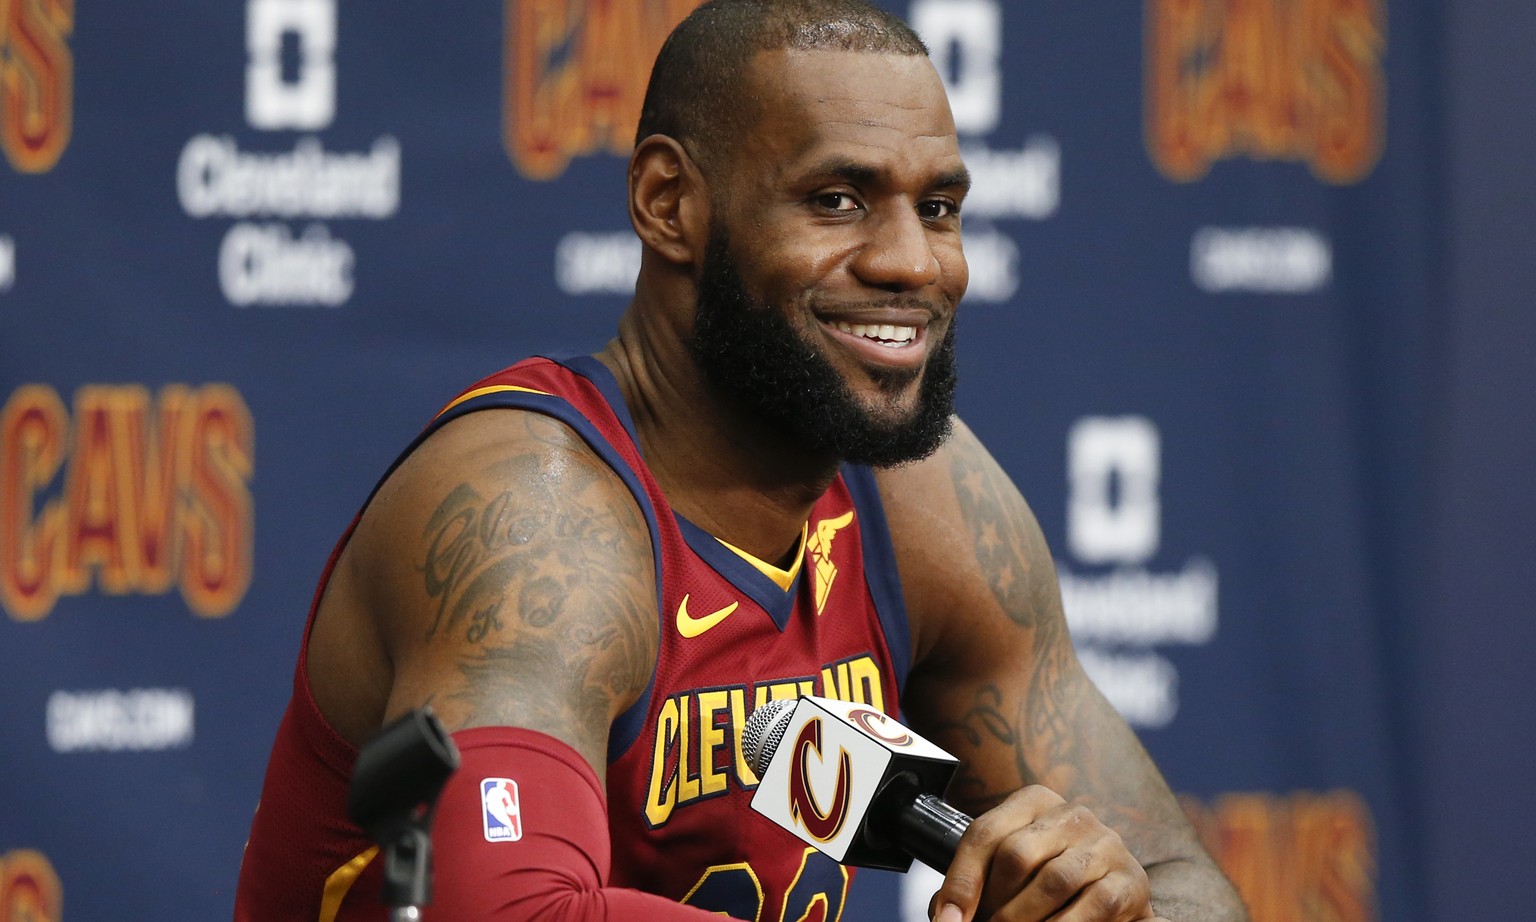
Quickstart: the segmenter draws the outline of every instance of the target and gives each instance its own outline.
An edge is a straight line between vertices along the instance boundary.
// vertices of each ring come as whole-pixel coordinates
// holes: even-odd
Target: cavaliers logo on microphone
[[[864,732],[895,747],[908,747],[912,742],[913,738],[902,725],[890,719],[882,712],[864,707],[854,707],[847,713],[847,720]]]
[[[793,759],[788,784],[790,815],[817,841],[828,842],[839,835],[848,816],[852,782],[851,758],[847,749],[840,747],[835,794],[829,809],[822,810],[809,782],[809,756],[813,752],[818,762],[822,761],[822,719],[816,716],[804,724],[795,740]]]

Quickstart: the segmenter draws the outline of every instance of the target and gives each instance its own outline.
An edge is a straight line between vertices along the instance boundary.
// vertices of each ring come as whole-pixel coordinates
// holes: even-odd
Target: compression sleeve
[[[595,772],[575,750],[555,738],[531,730],[482,726],[453,734],[462,762],[441,793],[433,825],[434,871],[433,899],[423,919],[456,922],[536,919],[554,922],[616,922],[643,919],[683,922],[719,922],[721,917],[653,894],[607,886],[611,861],[606,802]]]

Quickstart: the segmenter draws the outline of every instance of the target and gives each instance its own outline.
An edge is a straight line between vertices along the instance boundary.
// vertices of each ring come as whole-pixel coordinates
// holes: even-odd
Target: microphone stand
[[[432,877],[430,828],[436,801],[446,780],[459,767],[459,754],[450,737],[429,708],[420,708],[402,716],[379,732],[360,750],[349,789],[348,813],[351,820],[366,831],[380,845],[384,860],[383,902],[391,908],[391,922],[418,922],[421,918],[420,908],[430,902]]]

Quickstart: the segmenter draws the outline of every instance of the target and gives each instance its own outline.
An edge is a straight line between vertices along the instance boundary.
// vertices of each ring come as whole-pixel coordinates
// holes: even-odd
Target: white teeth
[[[886,324],[852,324],[841,320],[833,322],[834,328],[842,332],[869,339],[889,347],[899,347],[909,344],[915,339],[917,330],[914,326]]]

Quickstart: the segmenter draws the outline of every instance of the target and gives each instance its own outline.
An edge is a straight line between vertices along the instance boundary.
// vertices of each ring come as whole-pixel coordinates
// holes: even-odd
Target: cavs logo
[[[813,752],[818,762],[823,761],[822,746],[822,718],[814,717],[803,726],[795,741],[788,786],[789,807],[791,815],[816,841],[827,842],[837,837],[847,819],[852,786],[851,758],[847,750],[840,747],[835,793],[830,808],[823,810],[811,788],[809,777],[809,757]]]
[[[56,164],[70,139],[72,119],[73,59],[65,38],[71,34],[74,23],[74,0],[0,0],[0,147],[15,170],[31,173],[48,171]]]
[[[572,158],[600,152],[623,154],[631,149],[651,65],[666,36],[702,0],[505,0],[504,146],[522,176],[536,180],[554,179],[563,173]]]
[[[837,532],[851,523],[855,513],[851,510],[838,518],[818,521],[806,544],[812,560],[815,580],[815,603],[818,616],[822,613],[838,570],[831,557],[832,544]]]
[[[57,873],[45,855],[35,850],[19,849],[0,855],[0,922],[56,922],[61,919],[62,889]]]
[[[883,712],[861,707],[857,707],[850,710],[846,716],[849,721],[868,735],[881,740],[895,747],[904,747],[910,745],[913,738],[902,726],[891,721]],[[889,732],[893,726],[896,732]]]
[[[1210,803],[1181,797],[1182,805],[1209,851],[1238,890],[1255,922],[1287,922],[1299,919],[1326,919],[1332,922],[1373,922],[1378,919],[1377,888],[1378,855],[1375,822],[1366,800],[1350,789],[1325,792],[1301,791],[1281,794],[1264,792],[1234,792],[1221,795]]]
[[[0,410],[0,604],[13,619],[31,621],[47,617],[61,595],[81,595],[94,584],[104,593],[158,595],[178,586],[191,611],[208,618],[226,615],[242,600],[251,577],[253,503],[248,484],[253,466],[253,422],[240,393],[228,385],[166,385],[155,400],[142,385],[85,385],[76,392],[72,415],[52,387],[35,384],[18,388]],[[45,495],[56,482],[56,496]]]
[[[1338,185],[1364,180],[1379,159],[1383,143],[1386,81],[1381,61],[1385,53],[1385,0],[1147,0],[1146,144],[1153,161],[1168,178],[1181,183],[1201,179],[1216,160],[1239,156],[1307,162],[1318,179]]]

